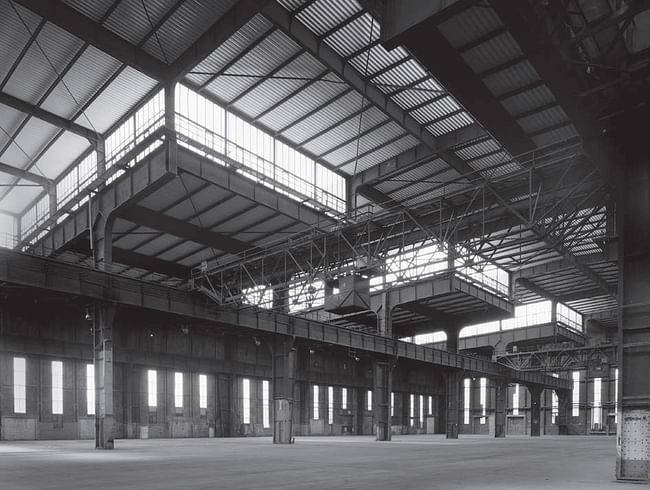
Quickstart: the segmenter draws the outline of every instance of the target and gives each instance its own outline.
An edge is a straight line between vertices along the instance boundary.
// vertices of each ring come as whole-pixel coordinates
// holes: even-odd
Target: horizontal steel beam
[[[49,189],[54,183],[52,180],[40,175],[24,170],[14,167],[14,166],[3,163],[0,162],[0,172],[8,174],[28,181],[33,182],[45,188],[45,189]]]
[[[570,383],[539,373],[529,373],[516,371],[485,360],[432,349],[388,338],[355,331],[284,314],[268,311],[239,310],[221,309],[197,293],[121,276],[6,249],[0,249],[0,282],[57,292],[62,294],[79,296],[93,300],[105,301],[162,312],[177,316],[193,318],[212,323],[306,339],[315,342],[337,345],[370,352],[377,355],[409,359],[447,368],[458,369],[519,382],[537,384],[556,389],[570,389]]]
[[[12,96],[4,92],[0,92],[0,103],[48,123],[82,137],[94,143],[98,142],[102,139],[101,135],[79,124],[52,113],[32,104]]]

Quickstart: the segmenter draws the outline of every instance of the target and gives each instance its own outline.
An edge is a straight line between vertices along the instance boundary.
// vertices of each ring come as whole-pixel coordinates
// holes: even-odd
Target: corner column
[[[560,435],[568,435],[569,418],[571,407],[571,390],[558,390],[556,391],[558,398],[558,427]]]
[[[114,380],[113,351],[113,341],[112,336],[116,305],[100,303],[95,308],[93,336],[94,340],[94,368],[96,393],[95,400],[96,405],[95,414],[95,440],[96,448],[107,449],[114,449],[115,428],[114,409],[114,397],[113,384]]]
[[[275,339],[273,347],[273,444],[288,444],[292,443],[292,430],[295,376],[296,366],[296,349],[294,345],[293,339]]]
[[[373,361],[373,368],[374,375],[373,386],[373,400],[374,422],[376,440],[381,441],[391,441],[391,435],[390,404],[391,382],[391,372],[390,363],[385,361]]]
[[[650,384],[646,376],[650,369],[650,302],[649,298],[650,278],[650,155],[646,141],[647,137],[640,125],[629,129],[629,141],[625,148],[627,152],[625,164],[618,166],[620,178],[617,197],[617,233],[619,240],[618,312],[619,406],[617,434],[617,452],[616,475],[620,480],[650,481]]]
[[[506,437],[506,426],[507,404],[508,382],[504,380],[495,380],[495,438],[502,438]]]

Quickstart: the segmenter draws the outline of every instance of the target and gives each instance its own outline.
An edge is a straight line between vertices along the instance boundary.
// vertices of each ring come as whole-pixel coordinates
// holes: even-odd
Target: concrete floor
[[[0,490],[42,489],[172,489],[399,489],[545,489],[564,490],[622,488],[614,481],[615,437],[513,437],[498,439],[485,436],[463,436],[457,441],[445,440],[443,436],[396,436],[392,442],[376,442],[372,437],[353,436],[349,437],[298,437],[295,445],[273,446],[270,438],[209,439],[118,440],[114,451],[95,450],[92,441],[50,441],[0,442]]]

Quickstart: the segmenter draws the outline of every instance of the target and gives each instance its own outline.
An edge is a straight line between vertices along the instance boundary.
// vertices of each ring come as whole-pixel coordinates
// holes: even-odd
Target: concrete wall
[[[251,332],[183,324],[172,318],[118,307],[113,331],[114,359],[114,404],[118,438],[200,437],[217,436],[271,436],[272,414],[269,427],[263,426],[262,382],[272,378],[270,338],[257,335],[261,345],[256,345]],[[86,408],[86,367],[93,362],[91,322],[84,320],[84,304],[32,297],[2,305],[0,312],[0,439],[94,439],[94,416]],[[302,435],[373,434],[373,410],[367,410],[367,390],[372,388],[372,359],[362,353],[358,362],[349,352],[330,347],[299,345],[294,399],[294,434]],[[393,371],[393,389],[399,393],[436,396],[436,419],[445,419],[439,411],[439,398],[444,391],[441,375],[405,362]],[[26,414],[14,414],[13,387],[13,357],[24,357],[26,361]],[[51,361],[63,361],[63,415],[52,415]],[[155,406],[149,406],[147,373],[151,368],[157,372],[157,396]],[[243,422],[243,378],[250,379],[250,422]],[[175,407],[174,378],[176,372],[183,373],[183,407]],[[207,409],[199,408],[199,374],[206,374],[208,382]],[[394,419],[401,433],[421,433],[427,428]],[[320,387],[318,420],[314,420],[312,388],[315,383]],[[328,423],[328,385],[334,388],[333,424]],[[348,389],[346,410],[341,407],[341,387]],[[272,383],[268,410],[272,411]]]

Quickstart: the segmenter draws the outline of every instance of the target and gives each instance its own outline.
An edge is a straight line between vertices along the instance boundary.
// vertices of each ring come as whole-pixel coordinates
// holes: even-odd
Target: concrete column
[[[391,436],[390,398],[391,388],[391,372],[390,363],[385,361],[373,361],[373,399],[374,427],[377,441],[391,441]]]
[[[530,394],[531,400],[531,427],[530,432],[531,436],[535,437],[539,437],[541,434],[541,395],[543,391],[543,387],[535,385],[529,385],[528,388]]]
[[[447,336],[446,347],[446,351],[457,353],[458,351],[459,337],[459,333],[461,329],[459,326],[453,325],[455,326],[450,326],[444,329]]]
[[[461,376],[459,372],[454,371],[447,374],[446,379],[446,395],[447,399],[446,422],[446,439],[458,439],[458,417],[460,385]]]
[[[293,339],[275,339],[273,347],[273,396],[274,400],[273,409],[273,440],[274,444],[288,444],[292,443],[292,432],[294,392],[296,365],[296,349],[293,344]]]
[[[383,292],[382,297],[381,307],[377,313],[377,324],[378,334],[387,337],[392,337],[392,310],[389,299],[389,292]]]
[[[95,442],[96,448],[109,449],[114,449],[115,428],[114,409],[114,397],[113,382],[114,378],[113,353],[113,326],[116,308],[115,304],[98,303],[95,308],[93,336],[94,340],[94,365],[96,396],[95,424],[96,432]]]
[[[506,436],[506,421],[507,409],[508,383],[504,380],[495,380],[495,437],[502,438]]]
[[[621,180],[618,185],[617,206],[617,226],[619,239],[618,326],[620,368],[619,373],[619,402],[616,475],[619,480],[650,481],[650,384],[646,376],[650,369],[650,195],[650,153],[646,141],[648,135],[638,128],[633,128],[625,164],[620,170]]]

